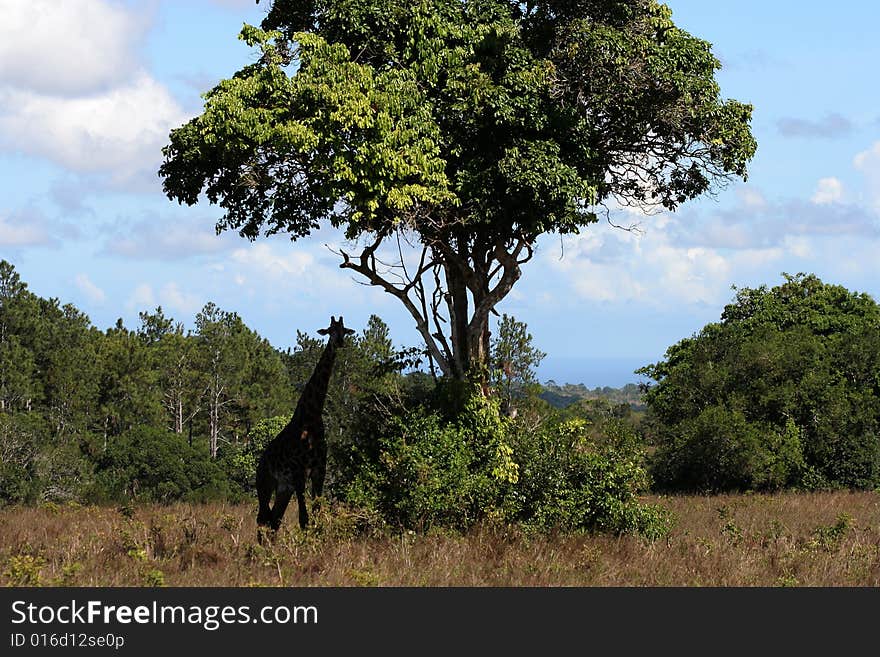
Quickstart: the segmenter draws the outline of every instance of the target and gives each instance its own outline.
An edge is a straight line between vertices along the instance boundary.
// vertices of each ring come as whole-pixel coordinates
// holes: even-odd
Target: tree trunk
[[[470,307],[467,288],[461,275],[454,264],[446,263],[445,270],[448,289],[447,296],[447,305],[450,317],[451,331],[451,343],[453,360],[451,364],[453,377],[459,380],[465,379],[470,369],[470,343],[468,315]]]
[[[213,459],[217,457],[218,449],[219,423],[219,407],[216,399],[213,399],[211,405],[209,414],[210,434],[210,440],[209,444],[210,456]]]
[[[175,405],[175,425],[174,429],[176,434],[182,434],[184,421],[183,414],[183,401],[180,395],[178,395]]]
[[[400,264],[391,266],[390,271],[379,271],[385,266],[375,255],[387,235],[381,234],[355,258],[340,249],[343,261],[339,266],[360,273],[373,285],[378,286],[402,302],[415,321],[418,330],[424,340],[432,369],[435,362],[444,376],[461,383],[476,383],[485,396],[489,393],[488,381],[490,349],[489,316],[497,304],[505,298],[521,275],[520,266],[532,258],[534,236],[520,236],[513,242],[499,237],[479,236],[463,228],[456,233],[432,236],[423,248],[418,266],[410,270],[400,255]],[[444,305],[449,316],[448,323],[440,306]]]

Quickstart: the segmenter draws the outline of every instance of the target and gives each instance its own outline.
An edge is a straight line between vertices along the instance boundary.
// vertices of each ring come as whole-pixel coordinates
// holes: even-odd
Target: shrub
[[[646,488],[648,480],[631,429],[619,422],[610,422],[600,436],[588,439],[588,423],[577,419],[535,432],[518,430],[498,412],[498,403],[475,396],[466,403],[463,411],[455,420],[442,420],[437,413],[413,412],[401,419],[392,419],[376,440],[347,445],[350,477],[341,482],[336,492],[347,504],[369,509],[393,525],[424,530],[433,526],[465,528],[482,519],[523,522],[542,529],[636,532],[655,537],[665,532],[665,517],[658,509],[638,503],[638,493]]]
[[[93,482],[93,476],[94,464],[89,461],[77,445],[66,444],[48,447],[42,450],[37,460],[37,471],[40,483],[39,497],[44,501],[59,502],[79,501]]]
[[[116,501],[127,498],[132,500],[166,502],[181,500],[198,502],[226,498],[230,491],[224,473],[206,452],[190,446],[181,435],[149,427],[137,427],[115,438],[98,460],[95,486],[91,496],[97,501]]]
[[[0,462],[0,505],[35,501],[39,492],[39,482],[37,474],[37,457],[39,453],[38,435],[30,424],[28,415],[0,414],[0,451],[4,455]]]
[[[47,438],[50,433],[44,419],[34,412],[13,414],[0,414],[0,452],[4,456],[0,461],[0,504],[33,503],[40,501],[64,502],[79,499],[91,482],[93,466],[74,441],[54,441]],[[82,443],[89,437],[86,433],[78,436]]]
[[[468,402],[458,422],[445,423],[435,414],[417,410],[402,418],[393,418],[374,445],[350,446],[351,456],[359,467],[348,468],[354,476],[348,481],[339,481],[337,493],[345,502],[378,512],[392,525],[422,529],[437,525],[464,529],[502,506],[506,491],[512,484],[516,469],[503,442],[503,422],[497,411],[497,405],[475,398]]]
[[[261,454],[267,443],[277,436],[290,420],[290,416],[278,416],[264,419],[256,423],[248,435],[247,442],[227,445],[221,448],[219,455],[219,464],[226,474],[235,493],[251,496],[255,494],[255,476],[257,464]]]
[[[580,530],[594,530],[618,533],[635,532],[654,538],[665,533],[669,521],[660,509],[639,502],[638,495],[648,487],[649,480],[642,462],[641,450],[635,448],[636,438],[631,429],[620,421],[609,421],[601,433],[592,433],[590,425],[582,419],[573,419],[546,428],[536,433],[520,433],[514,441],[514,459],[520,464],[520,480],[516,490],[520,519],[543,529]]]
[[[803,466],[803,457],[798,428],[790,420],[783,431],[777,433],[773,427],[748,422],[741,412],[713,404],[694,418],[683,421],[677,427],[674,435],[666,440],[664,449],[656,455],[653,465],[653,477],[661,488],[670,487],[692,491],[711,491],[765,489],[774,489],[798,482]]]

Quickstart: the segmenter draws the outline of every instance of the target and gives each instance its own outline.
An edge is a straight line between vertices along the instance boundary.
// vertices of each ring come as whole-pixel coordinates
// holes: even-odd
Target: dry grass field
[[[880,586],[880,493],[832,493],[653,498],[672,512],[676,522],[669,536],[653,543],[637,537],[597,535],[541,535],[521,528],[483,526],[466,533],[366,533],[354,531],[357,519],[338,511],[318,513],[315,527],[303,534],[297,526],[294,511],[273,544],[261,545],[256,541],[254,510],[250,505],[149,506],[126,509],[50,505],[38,508],[8,508],[0,510],[0,584],[11,586],[698,586]]]

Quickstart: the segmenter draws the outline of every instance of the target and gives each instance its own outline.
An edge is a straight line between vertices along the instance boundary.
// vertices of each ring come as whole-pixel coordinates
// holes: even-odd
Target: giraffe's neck
[[[327,345],[316,367],[304,389],[298,407],[304,407],[322,409],[326,398],[330,378],[336,355],[336,346],[330,341]]]

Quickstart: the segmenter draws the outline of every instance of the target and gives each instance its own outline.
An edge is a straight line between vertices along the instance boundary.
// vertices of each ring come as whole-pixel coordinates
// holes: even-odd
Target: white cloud
[[[80,273],[76,275],[75,280],[76,287],[81,291],[90,302],[97,304],[103,303],[106,299],[106,295],[104,291],[92,282],[86,274]]]
[[[868,184],[870,197],[876,211],[880,213],[880,141],[874,143],[872,147],[865,151],[858,154],[854,159],[854,164],[855,168],[862,172],[866,179]]]
[[[236,288],[236,294],[243,294],[253,299],[260,299],[266,308],[276,309],[293,306],[324,304],[341,299],[346,303],[367,304],[383,307],[397,302],[376,287],[358,285],[355,281],[364,282],[362,277],[339,268],[337,257],[315,239],[303,239],[292,245],[288,241],[272,240],[255,243],[234,250],[224,264],[210,267]]]
[[[854,165],[857,169],[864,170],[873,168],[880,164],[880,141],[878,141],[869,149],[856,155],[854,159]]]
[[[291,275],[301,277],[307,274],[314,265],[315,259],[311,254],[301,248],[292,250],[287,255],[280,255],[275,253],[269,244],[263,243],[258,243],[245,248],[236,249],[232,254],[233,261],[247,268],[258,272],[273,279],[280,279]]]
[[[822,181],[811,202],[795,199],[767,203],[762,207],[748,207],[745,203],[708,213],[703,213],[687,210],[676,214],[668,229],[670,241],[678,246],[699,246],[720,249],[761,249],[785,247],[789,238],[794,236],[851,234],[875,241],[880,235],[880,227],[873,212],[868,208],[848,201],[849,193],[837,179],[829,178]],[[660,228],[659,224],[651,224],[651,230]]]
[[[53,242],[43,226],[28,222],[19,221],[14,218],[4,217],[0,216],[0,245],[11,247],[18,247],[44,245]]]
[[[659,239],[656,248],[651,248],[645,255],[646,263],[653,271],[654,293],[684,302],[689,303],[710,303],[717,302],[723,289],[727,289],[731,267],[729,261],[716,250],[702,247],[683,248],[665,244]]]
[[[643,298],[647,291],[645,287],[635,280],[631,274],[619,268],[614,268],[585,260],[568,270],[572,276],[572,285],[578,296],[583,299],[593,301],[601,301],[630,300]]]
[[[173,261],[201,255],[218,253],[241,241],[235,234],[227,233],[218,236],[211,220],[197,216],[172,217],[150,216],[137,220],[121,220],[109,227],[110,234],[103,248],[103,252],[131,259]]]
[[[701,244],[718,248],[743,249],[753,246],[755,237],[752,227],[742,222],[732,222],[720,217],[713,217],[707,221],[700,227],[697,239]]]
[[[179,284],[173,280],[162,286],[157,292],[150,283],[141,283],[132,292],[125,305],[129,311],[152,311],[158,306],[187,315],[193,315],[205,305],[198,295],[182,290]]]
[[[0,83],[21,90],[40,94],[69,96],[99,92],[119,84],[137,69],[136,50],[142,41],[150,22],[145,16],[134,14],[118,3],[97,0],[0,0]]]
[[[831,139],[845,136],[854,130],[853,123],[847,118],[836,113],[831,113],[818,120],[812,120],[793,117],[783,117],[777,123],[777,128],[780,134],[785,137],[798,137]]]
[[[637,302],[656,307],[666,307],[682,304],[715,304],[723,302],[729,295],[730,285],[741,279],[744,272],[762,270],[785,256],[784,248],[758,248],[728,249],[683,245],[676,242],[676,236],[682,234],[677,220],[666,216],[664,220],[651,224],[641,237],[625,232],[598,227],[581,235],[565,238],[563,259],[545,254],[543,263],[562,273],[578,298],[591,301],[618,302]]]
[[[130,310],[153,310],[157,305],[155,296],[151,285],[146,283],[142,283],[135,288],[126,303],[126,307]]]
[[[183,291],[176,282],[169,282],[160,290],[159,295],[160,305],[185,314],[191,315],[198,311],[204,305],[197,295]]]
[[[810,201],[817,205],[826,205],[839,202],[843,199],[843,185],[841,181],[834,177],[823,178],[818,181],[816,190]]]
[[[150,187],[158,186],[156,173],[169,130],[188,118],[167,89],[144,69],[139,52],[151,23],[150,13],[155,3],[139,3],[147,9],[133,9],[139,5],[109,0],[0,0],[0,149],[45,158],[79,174],[99,174],[115,186],[142,187],[147,172]]]
[[[139,73],[130,83],[100,94],[73,98],[43,95],[34,92],[9,89],[0,92],[0,146],[32,155],[43,156],[76,172],[107,172],[115,182],[125,182],[146,167],[156,169],[161,158],[160,150],[171,127],[182,122],[186,118],[166,88],[145,73]]]
[[[767,201],[762,192],[754,187],[745,185],[737,188],[737,195],[745,208],[752,210],[761,210],[767,207]]]
[[[811,240],[804,236],[787,236],[784,241],[785,249],[794,256],[799,258],[806,259],[812,257],[814,253],[813,244],[812,246]]]

